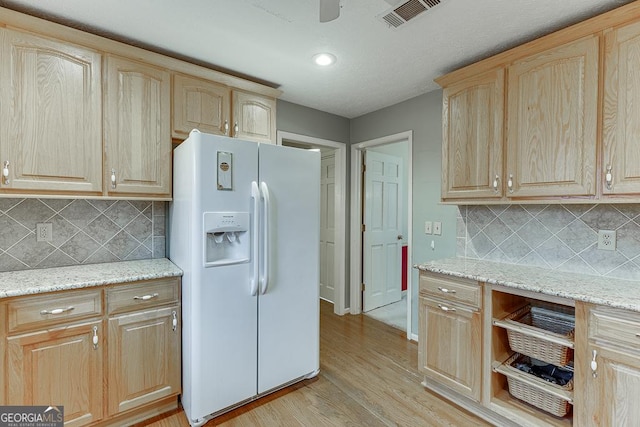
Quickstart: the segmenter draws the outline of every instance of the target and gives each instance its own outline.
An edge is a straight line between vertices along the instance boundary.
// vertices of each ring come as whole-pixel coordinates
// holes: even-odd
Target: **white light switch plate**
[[[432,234],[432,222],[430,221],[425,221],[425,234]]]
[[[436,235],[441,235],[442,229],[441,231],[442,224],[441,226],[441,222],[434,222],[433,230],[433,234]]]

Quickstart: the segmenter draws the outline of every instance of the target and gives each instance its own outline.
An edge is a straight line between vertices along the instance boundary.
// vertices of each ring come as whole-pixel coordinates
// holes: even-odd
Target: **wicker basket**
[[[511,349],[515,352],[520,353],[556,366],[565,366],[573,360],[573,340],[575,329],[575,320],[573,316],[538,307],[527,305],[506,317],[503,322],[494,322],[499,326],[506,327]],[[565,342],[563,345],[556,341]]]
[[[510,394],[514,397],[551,414],[558,417],[563,417],[567,415],[571,409],[573,393],[573,379],[564,386],[562,386],[548,382],[531,374],[519,370],[512,365],[526,356],[516,353],[496,369],[496,371],[505,375],[507,379]]]

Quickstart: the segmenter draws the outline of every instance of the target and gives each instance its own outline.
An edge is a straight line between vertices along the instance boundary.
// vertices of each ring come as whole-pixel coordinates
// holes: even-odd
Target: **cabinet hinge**
[[[361,283],[361,291],[364,292],[365,290],[365,283]]]
[[[361,232],[365,232],[366,231],[366,227],[365,224],[362,224],[361,227]]]

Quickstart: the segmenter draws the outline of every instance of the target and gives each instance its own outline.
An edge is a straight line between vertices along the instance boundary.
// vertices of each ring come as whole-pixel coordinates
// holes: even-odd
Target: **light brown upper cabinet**
[[[513,62],[508,68],[507,97],[507,158],[505,179],[508,197],[592,196],[596,194],[596,139],[598,112],[598,62],[599,40],[597,36],[589,36]]]
[[[0,66],[0,163],[7,176],[0,175],[0,192],[20,194],[67,194],[100,195],[102,191],[102,133],[101,56],[96,51],[30,34],[2,28],[0,32],[2,59]]]
[[[105,61],[104,107],[105,183],[109,195],[153,195],[170,197],[171,191],[170,80],[169,71],[151,65],[115,56],[106,56]]]
[[[203,132],[220,135],[229,135],[231,128],[231,117],[230,88],[222,84],[198,78],[177,74],[173,78],[173,120],[172,137],[182,139],[186,138],[191,130],[198,129]]]
[[[618,28],[605,34],[604,88],[603,109],[603,148],[602,171],[603,194],[608,195],[640,194],[640,30],[640,21],[635,23]]]
[[[233,136],[245,140],[260,142],[276,143],[276,100],[273,98],[239,90],[233,90],[232,95],[233,127]]]
[[[198,129],[203,132],[234,137],[246,140],[260,142],[275,143],[276,119],[276,102],[274,98],[232,88],[223,84],[199,78],[177,74],[173,77],[173,120],[172,137],[184,140],[192,129]]]
[[[469,78],[445,88],[443,94],[443,153],[442,198],[499,198],[503,196],[502,185],[503,169],[502,162],[504,102],[504,70],[498,69]]]

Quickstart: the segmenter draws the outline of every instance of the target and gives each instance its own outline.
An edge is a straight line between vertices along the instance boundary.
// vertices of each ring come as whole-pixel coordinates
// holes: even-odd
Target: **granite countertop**
[[[0,298],[4,298],[25,295],[98,286],[169,277],[182,276],[182,271],[167,258],[153,259],[82,265],[41,269],[24,270],[7,272],[0,272]]]
[[[581,274],[564,272],[542,268],[516,265],[481,260],[462,258],[450,258],[420,264],[413,266],[420,270],[443,274],[523,290],[554,296],[640,312],[640,281],[633,281]]]

